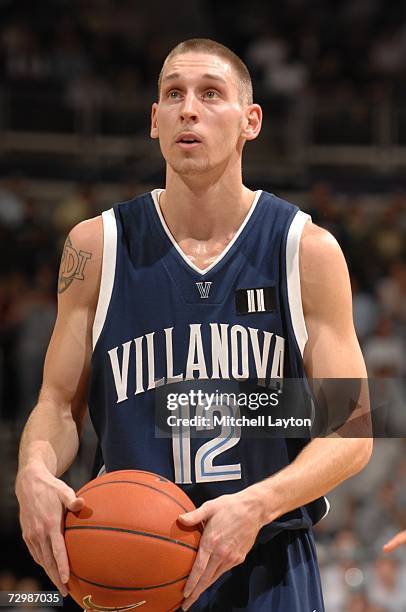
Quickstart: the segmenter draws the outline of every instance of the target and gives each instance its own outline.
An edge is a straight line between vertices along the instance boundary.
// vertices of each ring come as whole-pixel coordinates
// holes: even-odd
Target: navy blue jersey
[[[288,438],[257,439],[221,437],[205,440],[184,435],[165,439],[155,436],[154,402],[157,386],[169,381],[220,379],[261,381],[265,384],[275,378],[305,378],[302,355],[307,338],[301,302],[298,252],[301,233],[309,217],[295,206],[271,194],[259,191],[241,227],[227,247],[207,269],[201,271],[186,257],[172,236],[159,207],[160,189],[117,205],[103,214],[104,240],[102,278],[93,331],[93,349],[89,401],[90,414],[101,444],[103,457],[107,471],[131,468],[156,472],[177,483],[197,505],[223,494],[236,492],[275,473],[293,461],[308,440]],[[312,525],[325,514],[328,502],[323,498],[283,516],[262,531],[260,536],[267,539],[281,529],[296,529]]]

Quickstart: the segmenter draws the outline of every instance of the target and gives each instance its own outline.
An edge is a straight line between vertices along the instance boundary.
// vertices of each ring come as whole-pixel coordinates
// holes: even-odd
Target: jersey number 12
[[[221,425],[221,431],[219,436],[204,443],[197,451],[194,458],[195,482],[223,481],[241,479],[241,464],[214,464],[214,460],[227,450],[238,444],[241,434],[241,427],[226,423]],[[175,476],[175,482],[181,484],[192,484],[190,426],[181,425],[172,432],[172,440]],[[226,404],[228,405],[213,405],[208,410],[198,405],[196,409],[196,416],[206,418],[210,425],[197,425],[196,430],[214,430],[213,418],[215,411],[224,417],[239,417],[239,410],[238,406]],[[190,419],[190,406],[179,406],[179,417],[185,420]]]

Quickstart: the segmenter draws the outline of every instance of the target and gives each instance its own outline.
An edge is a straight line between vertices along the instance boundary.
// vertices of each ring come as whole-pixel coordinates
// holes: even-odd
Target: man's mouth
[[[201,141],[196,135],[192,134],[182,134],[177,138],[176,143],[178,144],[185,147],[189,147],[193,145],[196,145],[201,143]]]

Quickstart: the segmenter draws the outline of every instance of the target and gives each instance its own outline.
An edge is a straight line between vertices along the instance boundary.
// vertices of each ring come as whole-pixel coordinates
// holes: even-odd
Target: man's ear
[[[151,111],[151,122],[150,137],[156,140],[159,136],[157,121],[157,111],[158,105],[157,103],[153,103]]]
[[[262,124],[262,111],[261,107],[257,104],[252,104],[247,106],[245,110],[245,114],[244,125],[242,132],[242,136],[247,140],[252,140],[256,138],[260,132]]]

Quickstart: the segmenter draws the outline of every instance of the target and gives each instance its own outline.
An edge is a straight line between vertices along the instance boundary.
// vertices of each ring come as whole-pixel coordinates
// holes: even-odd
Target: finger
[[[206,590],[208,588],[217,581],[219,577],[223,575],[223,574],[231,568],[223,563],[217,570],[210,580],[209,584],[202,590]],[[182,609],[185,610],[189,609],[199,598],[203,591],[198,594],[194,594],[182,603]]]
[[[40,547],[37,546],[32,543],[29,549],[33,558],[37,564],[42,565],[43,560],[41,554]]]
[[[212,555],[207,565],[205,570],[201,576],[194,589],[186,596],[187,591],[184,592],[185,596],[185,600],[182,604],[182,608],[187,611],[199,598],[202,593],[212,584],[213,584],[215,575],[218,573],[221,562],[220,558]]]
[[[201,543],[194,563],[186,584],[184,590],[184,597],[187,598],[194,589],[201,576],[205,570],[210,558],[211,552],[205,549],[203,544]]]
[[[406,543],[406,531],[402,531],[404,532],[399,533],[388,542],[384,545],[383,550],[386,552],[391,552],[401,545]]]
[[[42,554],[40,549],[37,545],[33,543],[33,541],[23,537],[23,538],[28,549],[31,555],[36,563],[42,566]]]
[[[62,481],[60,481],[59,495],[62,502],[67,509],[73,512],[77,512],[81,510],[85,503],[83,498],[77,497],[75,491],[65,483]]]
[[[63,490],[61,495],[62,501],[65,507],[72,512],[78,512],[84,507],[85,503],[84,499],[80,497],[77,497],[75,491],[67,486]]]
[[[224,564],[223,563],[217,570],[212,579],[211,584],[214,584],[224,573],[230,569],[232,569]]]
[[[73,500],[73,501],[66,505],[67,509],[71,511],[72,512],[78,512],[83,509],[84,505],[85,507],[85,502],[83,498],[77,498]]]
[[[43,565],[44,569],[51,580],[62,594],[65,596],[67,595],[67,591],[66,587],[62,582],[58,572],[57,566],[52,552],[50,541],[47,539],[41,546],[43,561]]]
[[[204,521],[208,519],[211,514],[210,505],[204,504],[197,509],[190,512],[178,515],[178,519],[184,524],[190,526],[195,525]]]
[[[53,554],[56,564],[59,575],[62,583],[66,584],[69,579],[69,565],[65,542],[63,535],[58,531],[57,531],[50,534],[51,544]]]

